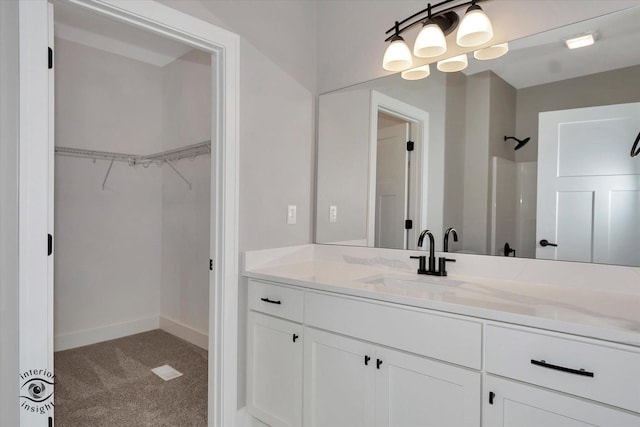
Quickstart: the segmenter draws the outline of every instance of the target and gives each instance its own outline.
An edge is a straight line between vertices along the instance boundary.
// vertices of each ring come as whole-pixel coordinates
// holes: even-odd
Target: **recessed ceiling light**
[[[588,34],[584,35],[581,35],[564,41],[569,49],[575,49],[588,46],[593,45],[595,41],[593,34]]]

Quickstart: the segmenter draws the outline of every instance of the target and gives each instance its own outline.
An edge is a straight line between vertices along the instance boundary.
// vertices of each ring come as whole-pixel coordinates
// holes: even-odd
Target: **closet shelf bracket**
[[[163,159],[174,171],[188,186],[189,190],[193,189],[191,184],[176,168],[170,160],[163,156]]]
[[[102,188],[103,192],[105,190],[105,186],[111,171],[115,159],[111,159],[110,163],[108,168],[104,179],[102,184]]]

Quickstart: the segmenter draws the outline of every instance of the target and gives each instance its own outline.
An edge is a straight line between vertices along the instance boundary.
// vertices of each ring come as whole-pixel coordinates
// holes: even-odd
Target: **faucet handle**
[[[426,256],[422,255],[424,256],[410,256],[411,259],[418,259],[419,261],[419,267],[417,273],[420,274],[425,274],[427,273],[426,268]]]
[[[446,262],[456,262],[456,260],[455,259],[451,259],[444,257],[439,257],[438,260],[439,268],[438,275],[441,276],[447,276],[446,266]]]

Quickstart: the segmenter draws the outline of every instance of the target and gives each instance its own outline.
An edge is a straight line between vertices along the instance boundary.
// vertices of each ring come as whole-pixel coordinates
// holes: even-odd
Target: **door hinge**
[[[50,234],[48,234],[47,242],[48,246],[48,256],[51,256],[53,251],[53,236]]]
[[[210,271],[213,271],[213,261],[211,258],[210,261],[209,267]]]
[[[413,141],[407,141],[407,151],[414,151],[415,145]]]
[[[53,67],[53,51],[51,47],[48,47],[48,69],[52,69]]]
[[[407,220],[405,220],[405,230],[411,230],[413,227],[413,221],[409,219]]]

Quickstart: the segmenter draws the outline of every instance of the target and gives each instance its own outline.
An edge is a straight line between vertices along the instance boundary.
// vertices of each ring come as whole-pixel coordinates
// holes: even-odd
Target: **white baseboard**
[[[204,333],[184,324],[169,318],[160,315],[159,327],[165,331],[208,351],[208,334]]]
[[[152,330],[159,328],[160,323],[158,315],[146,318],[140,319],[89,329],[58,335],[54,337],[54,345],[55,351],[60,351],[88,345]]]

